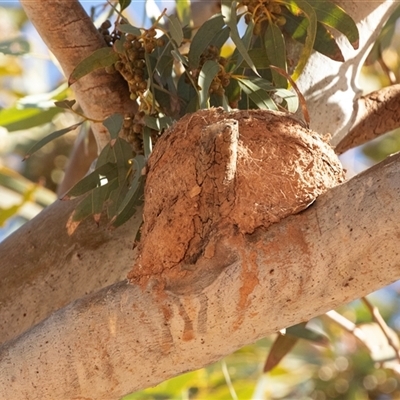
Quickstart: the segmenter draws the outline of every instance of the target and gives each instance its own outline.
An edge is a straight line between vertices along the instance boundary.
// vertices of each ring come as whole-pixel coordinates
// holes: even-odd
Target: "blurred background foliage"
[[[201,399],[309,399],[320,400],[331,399],[368,400],[400,399],[400,368],[397,339],[387,354],[388,345],[380,342],[382,328],[362,301],[356,301],[337,311],[358,329],[359,336],[345,329],[332,318],[322,316],[308,322],[307,329],[330,339],[321,345],[311,339],[304,340],[296,338],[293,349],[269,373],[263,373],[265,362],[277,335],[265,338],[253,345],[245,347],[221,361],[206,368],[179,376],[152,388],[127,396],[124,400]],[[67,87],[56,60],[49,53],[32,27],[18,4],[2,2],[0,6],[0,156],[0,241],[55,200],[57,186],[62,180],[71,150],[78,135],[87,136],[87,126],[83,125],[80,130],[70,132],[46,145],[23,163],[23,158],[33,144],[52,132],[77,123],[77,117],[54,107],[54,101],[72,98],[72,94]],[[364,66],[360,82],[366,93],[400,81],[400,33],[397,22],[400,12],[398,10],[388,23]],[[400,149],[400,134],[396,130],[360,148],[354,149],[343,155],[342,160],[351,176]],[[397,337],[400,327],[400,284],[396,283],[369,296]],[[157,15],[157,2],[145,1],[140,7],[128,7],[129,20],[138,22],[139,27],[149,21],[144,15]],[[83,4],[94,16],[109,13],[103,2],[88,2]]]

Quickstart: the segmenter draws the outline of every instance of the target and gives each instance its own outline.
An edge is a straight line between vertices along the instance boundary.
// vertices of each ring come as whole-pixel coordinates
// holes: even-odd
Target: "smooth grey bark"
[[[226,238],[224,243],[238,253],[237,261],[227,267],[206,287],[199,290],[194,287],[180,293],[153,291],[151,285],[143,289],[123,281],[72,303],[20,337],[10,342],[0,350],[0,397],[8,399],[21,398],[29,400],[64,399],[118,399],[130,392],[153,385],[177,374],[207,365],[243,346],[280,329],[311,318],[373,291],[400,278],[400,252],[398,247],[400,204],[400,155],[396,155],[360,175],[320,196],[314,204],[303,212],[287,218],[265,230],[260,229],[246,236],[240,249],[232,247],[237,245],[237,238]]]

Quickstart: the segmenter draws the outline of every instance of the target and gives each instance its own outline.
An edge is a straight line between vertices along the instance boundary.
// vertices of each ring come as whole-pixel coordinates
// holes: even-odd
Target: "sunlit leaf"
[[[30,50],[30,45],[28,41],[23,38],[20,37],[8,40],[0,41],[0,53],[2,53],[6,55],[12,55],[17,56],[25,54],[29,52]]]
[[[208,108],[209,104],[209,92],[210,86],[214,78],[218,73],[219,69],[219,65],[216,61],[212,60],[207,60],[202,67],[199,76],[198,83],[201,88],[200,93],[200,108]]]
[[[355,23],[351,17],[340,7],[332,2],[325,0],[306,0],[314,9],[318,20],[328,26],[337,30],[346,36],[353,48],[357,49],[359,45],[359,34],[358,29]]]
[[[182,21],[182,26],[190,25],[191,21],[191,4],[190,0],[175,0],[175,4],[176,12],[180,21]]]
[[[193,38],[188,55],[189,65],[194,68],[198,67],[200,60],[201,55],[206,49],[210,44],[212,40],[222,29],[225,24],[223,17],[219,13],[205,22],[199,29]]]
[[[113,163],[107,163],[97,168],[92,172],[86,176],[80,181],[71,189],[69,191],[63,199],[68,199],[82,195],[101,185],[101,177],[105,177],[109,181],[110,181],[117,177],[118,173],[117,165]]]
[[[239,53],[243,58],[255,74],[259,76],[258,72],[255,66],[248,53],[248,50],[245,45],[242,41],[239,34],[238,29],[238,24],[236,12],[237,5],[237,1],[226,0],[222,0],[221,4],[224,15],[226,19],[226,23],[230,29],[230,36],[236,47]]]
[[[253,37],[253,32],[254,24],[253,20],[250,20],[248,24],[245,32],[241,40],[247,51],[249,50],[250,44]],[[239,51],[237,47],[236,47],[233,54],[232,55],[231,60],[233,64],[234,68],[230,71],[234,72],[242,63],[243,61],[243,57]],[[266,63],[266,59],[264,57],[263,63],[265,64]],[[250,68],[250,67],[251,66],[247,65],[246,66]],[[252,59],[253,63],[255,61],[250,57]]]
[[[55,107],[45,110],[38,108],[27,108],[19,109],[13,106],[12,108],[0,110],[0,126],[4,127],[10,132],[27,129],[37,126],[39,126],[52,121],[55,115],[56,115],[63,111]]]
[[[168,24],[170,34],[172,39],[174,40],[177,46],[180,46],[183,40],[183,34],[181,22],[179,20],[175,15],[170,15],[172,16],[167,17],[169,21],[169,26]]]
[[[278,96],[285,100],[287,106],[287,110],[290,112],[295,113],[297,110],[299,106],[299,99],[297,95],[289,90],[285,89],[277,89],[275,93]]]
[[[268,372],[278,365],[283,358],[289,353],[297,342],[298,342],[299,338],[291,335],[283,335],[279,333],[276,339],[272,345],[269,352],[267,359],[265,363],[263,371]]]
[[[336,61],[344,61],[343,55],[333,36],[322,23],[318,22],[317,25],[317,32],[314,44],[314,49],[319,52]],[[304,44],[307,36],[307,28],[308,22],[306,18],[295,16],[288,12],[285,12],[286,23],[284,29],[292,38]]]
[[[286,48],[282,33],[279,27],[273,23],[269,23],[265,33],[264,40],[267,55],[269,63],[282,69],[286,71]],[[272,76],[276,87],[283,88],[287,88],[287,81],[284,77],[272,70]]]
[[[387,21],[378,37],[373,46],[366,60],[366,64],[369,65],[378,60],[381,56],[382,52],[390,46],[392,41],[393,36],[396,30],[397,21],[400,17],[400,6],[398,6],[392,14]]]
[[[108,130],[112,139],[116,139],[118,136],[120,131],[121,131],[123,124],[124,118],[121,114],[117,113],[115,113],[110,116],[103,121],[103,124]]]
[[[292,79],[295,81],[299,77],[303,70],[312,52],[315,40],[317,28],[317,17],[313,7],[305,0],[283,0],[283,3],[286,4],[289,9],[293,15],[299,15],[304,14],[308,21],[307,30],[307,34],[304,45],[303,50],[301,54],[298,62],[292,75]]]
[[[33,145],[28,151],[23,160],[27,159],[34,153],[51,141],[75,129],[81,125],[85,121],[82,121],[78,123],[66,128],[53,132],[42,139]]]
[[[92,211],[94,219],[98,224],[102,212],[104,207],[104,204],[108,199],[112,191],[118,187],[118,179],[114,178],[106,184],[95,188],[92,193]]]
[[[94,71],[98,69],[107,67],[112,65],[119,60],[119,56],[112,47],[104,47],[94,51],[93,53],[84,59],[75,67],[70,76],[68,80],[68,85],[71,85],[81,78]]]

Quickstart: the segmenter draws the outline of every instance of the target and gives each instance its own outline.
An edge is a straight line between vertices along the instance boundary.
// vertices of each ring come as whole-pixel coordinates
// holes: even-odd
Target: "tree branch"
[[[34,25],[42,38],[59,62],[67,78],[76,66],[85,58],[98,49],[106,46],[104,39],[95,27],[78,0],[48,0],[44,2],[39,1],[21,0],[21,4],[30,20]],[[73,86],[76,97],[86,116],[96,120],[103,120],[110,115],[117,112],[124,114],[128,112],[132,113],[136,108],[136,104],[130,100],[128,88],[122,77],[118,74],[108,74],[102,68],[75,82]],[[103,148],[109,141],[109,133],[102,123],[92,123],[92,127],[99,149]]]
[[[0,246],[0,257],[2,261],[0,269],[0,313],[1,317],[0,332],[0,344],[15,337],[47,317],[53,312],[65,306],[72,301],[106,286],[124,279],[132,264],[135,255],[132,249],[136,234],[141,224],[142,210],[138,209],[135,217],[119,228],[113,231],[109,230],[106,221],[102,220],[98,227],[92,219],[84,220],[72,235],[68,233],[66,224],[78,201],[57,201],[2,242]]]
[[[335,149],[336,154],[341,154],[351,148],[361,145],[382,135],[400,126],[400,117],[399,113],[400,105],[400,84],[396,84],[379,90],[362,97],[358,101],[358,111],[355,124],[345,137],[339,142]]]
[[[265,230],[258,229],[251,235],[224,238],[224,245],[236,249],[238,256],[237,260],[223,269],[205,288],[200,275],[199,284],[181,291],[160,291],[150,285],[142,288],[123,281],[79,300],[54,314],[31,330],[3,347],[0,352],[0,398],[47,399],[117,399],[130,392],[151,386],[182,372],[199,368],[215,361],[241,347],[280,329],[311,318],[373,291],[400,278],[400,253],[398,249],[400,204],[397,200],[400,195],[400,155],[396,155],[347,182],[330,190],[319,197],[315,204],[299,214],[291,216]],[[202,274],[208,275],[213,267],[211,258],[209,267]]]

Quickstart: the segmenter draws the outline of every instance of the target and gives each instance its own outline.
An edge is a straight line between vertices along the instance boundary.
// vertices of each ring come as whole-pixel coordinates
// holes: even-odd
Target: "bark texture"
[[[266,229],[260,228],[249,234],[224,238],[224,245],[236,250],[236,259],[224,267],[214,279],[205,284],[210,271],[215,267],[213,258],[209,260],[209,267],[200,272],[200,279],[191,283],[191,289],[183,292],[172,290],[156,291],[151,286],[143,287],[122,282],[79,300],[54,314],[48,319],[0,350],[0,397],[6,399],[47,400],[62,399],[109,400],[118,399],[130,392],[154,385],[172,376],[207,365],[241,347],[277,330],[311,318],[375,290],[400,278],[400,253],[398,247],[400,228],[397,217],[400,213],[400,156],[396,155],[364,173],[320,196],[312,206],[297,215],[290,216]]]
[[[61,65],[66,77],[70,75],[74,68],[85,58],[98,49],[106,46],[104,39],[95,27],[78,0],[53,0],[39,1],[21,0],[22,5],[28,17],[38,31],[44,41]],[[124,114],[133,112],[137,105],[130,100],[128,88],[122,77],[118,74],[107,74],[104,69],[96,70],[72,85],[78,102],[86,116],[95,120],[102,121],[110,115],[117,112]],[[101,122],[92,123],[92,127],[99,149],[103,148],[109,141],[109,133]]]
[[[134,240],[141,223],[141,208],[133,219],[117,230],[109,231],[106,220],[102,220],[99,227],[91,218],[82,222],[72,234],[68,233],[67,222],[77,203],[76,201],[57,201],[1,243],[0,250],[1,267],[0,272],[1,289],[0,294],[0,343],[12,339],[69,303],[87,294],[125,278],[133,262],[134,257],[133,246]]]

